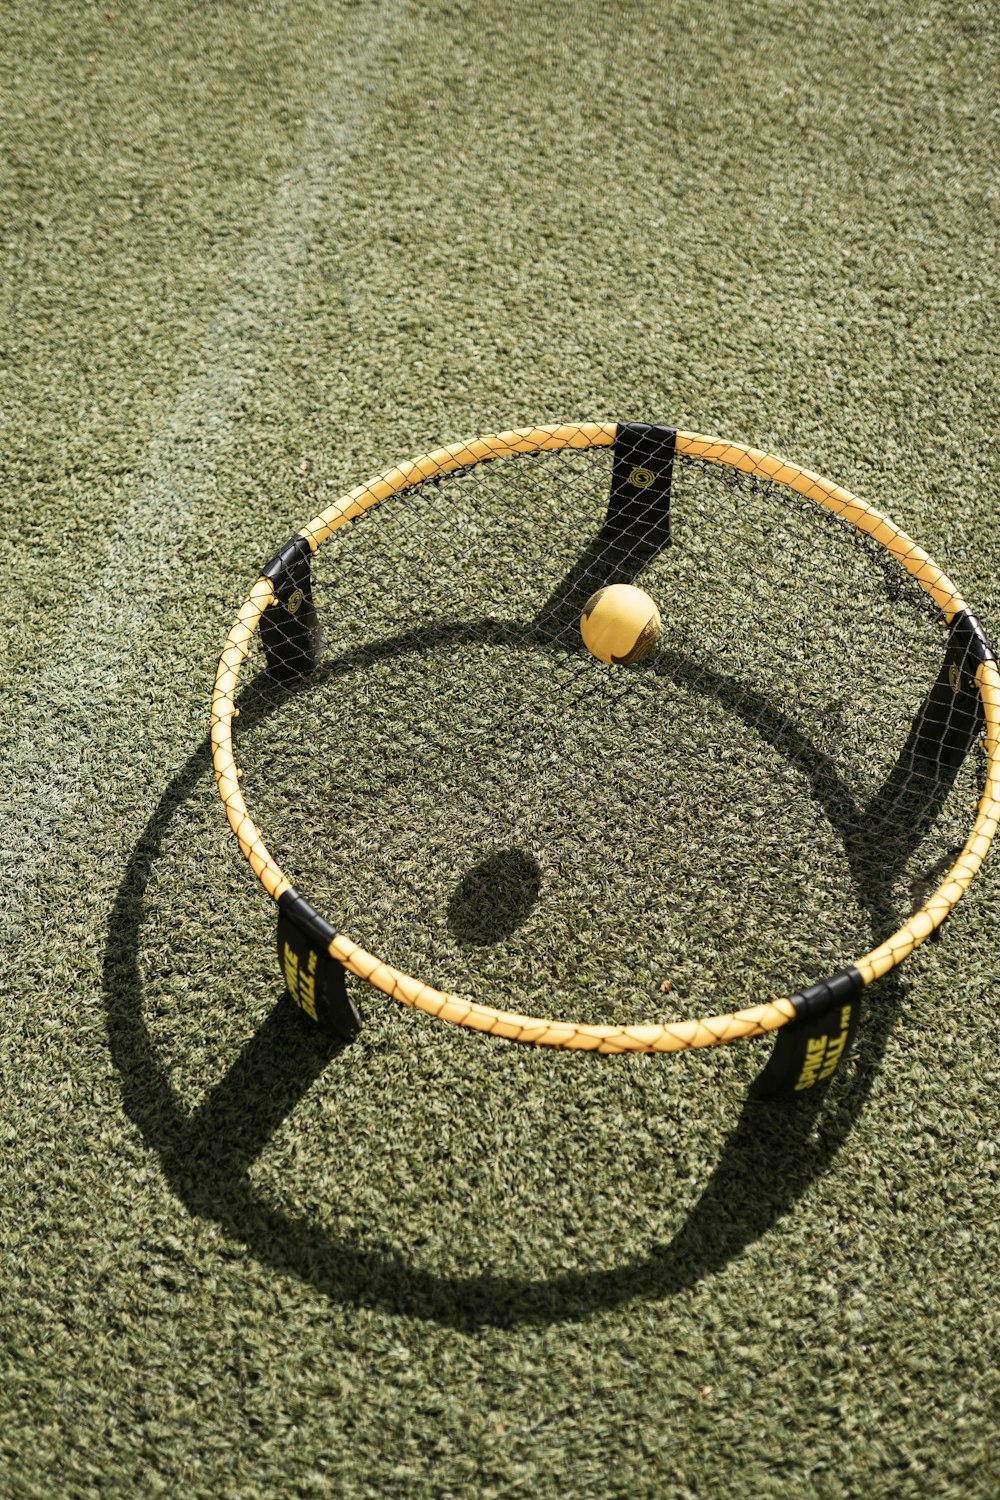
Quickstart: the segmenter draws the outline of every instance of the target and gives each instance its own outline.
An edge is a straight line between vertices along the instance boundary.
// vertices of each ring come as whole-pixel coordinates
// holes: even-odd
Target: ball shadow
[[[451,895],[447,911],[447,924],[453,936],[464,946],[491,946],[509,937],[529,916],[538,898],[541,884],[541,868],[537,860],[525,850],[513,848],[493,852],[467,872]]]

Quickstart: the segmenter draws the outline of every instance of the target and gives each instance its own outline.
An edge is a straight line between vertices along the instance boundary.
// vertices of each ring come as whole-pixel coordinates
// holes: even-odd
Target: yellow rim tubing
[[[931,597],[948,622],[967,606],[949,579],[924,551],[885,515],[836,484],[816,474],[768,453],[743,445],[687,432],[677,432],[676,451],[683,456],[722,464],[778,483],[825,507],[880,543]]]
[[[549,1047],[605,1053],[664,1053],[698,1049],[762,1035],[786,1025],[796,1015],[790,1000],[783,998],[733,1012],[694,1020],[644,1025],[603,1026],[545,1019],[496,1009],[438,990],[398,970],[359,946],[343,933],[337,933],[329,945],[329,953],[353,973],[398,1002],[448,1022],[510,1040]]]
[[[302,529],[314,551],[345,523],[361,515],[380,502],[426,480],[489,460],[516,454],[528,454],[572,448],[584,449],[613,445],[618,424],[565,424],[512,430],[450,445],[393,468],[353,488]]]
[[[994,661],[981,664],[976,673],[986,724],[983,742],[987,757],[986,781],[971,831],[961,852],[938,887],[899,930],[855,964],[867,984],[882,976],[902,961],[937,929],[958,903],[982,865],[1000,824],[1000,673]]]
[[[260,578],[243,605],[226,641],[217,670],[213,692],[211,736],[213,763],[220,795],[231,827],[237,838],[241,851],[268,893],[276,900],[292,885],[271,856],[258,829],[247,810],[239,784],[241,774],[235,763],[232,745],[232,724],[239,711],[235,706],[235,694],[239,672],[249,652],[251,639],[265,609],[274,602],[275,592],[269,580]]]
[[[796,1017],[788,997],[701,1019],[648,1025],[604,1026],[551,1020],[507,1012],[437,990],[377,958],[339,932],[329,944],[329,953],[350,971],[399,1002],[453,1024],[534,1045],[609,1053],[665,1053],[709,1047],[778,1030]],[[929,594],[948,622],[967,606],[952,583],[923,550],[882,513],[830,481],[764,451],[720,439],[678,431],[677,453],[757,474],[824,506],[879,542]],[[609,446],[616,440],[617,424],[562,425],[513,430],[450,445],[394,468],[351,490],[302,529],[314,551],[343,525],[385,499],[427,479],[508,454]],[[1000,672],[991,660],[981,665],[975,674],[986,718],[987,781],[968,840],[940,886],[899,931],[854,964],[866,985],[890,970],[929,936],[951,912],[982,865],[1000,821]],[[231,741],[237,679],[262,613],[275,599],[272,583],[261,577],[245,601],[227,639],[216,674],[212,715],[213,762],[221,798],[242,852],[269,895],[276,900],[292,885],[270,854],[244,803]]]

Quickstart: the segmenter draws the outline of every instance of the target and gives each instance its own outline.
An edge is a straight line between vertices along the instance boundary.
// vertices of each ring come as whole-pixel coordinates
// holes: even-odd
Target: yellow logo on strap
[[[297,1006],[301,1009],[313,1020],[317,1020],[315,997],[315,979],[318,960],[318,954],[313,950],[309,950],[307,967],[300,966],[297,954],[287,941],[284,943],[283,962],[285,982],[290,996]]]
[[[838,1064],[847,1044],[852,1010],[851,1005],[845,1005],[841,1009],[839,1034],[835,1036],[824,1036],[811,1040],[807,1043],[805,1063],[799,1078],[795,1085],[795,1091],[804,1090],[830,1077]]]

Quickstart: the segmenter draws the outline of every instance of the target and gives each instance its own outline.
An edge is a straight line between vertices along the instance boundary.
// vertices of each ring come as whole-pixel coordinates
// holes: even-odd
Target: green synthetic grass
[[[0,322],[2,551],[8,598],[3,746],[3,1022],[0,1047],[0,1490],[9,1495],[666,1495],[989,1497],[997,1491],[996,1032],[1000,879],[994,857],[941,936],[871,996],[853,1064],[826,1096],[779,1109],[746,1102],[750,1049],[660,1060],[565,1057],[500,1045],[375,1002],[359,1042],[336,1054],[276,1003],[273,914],[238,856],[219,807],[207,753],[207,694],[224,633],[261,562],[331,494],[442,441],[531,422],[639,417],[753,441],[830,475],[889,511],[950,573],[994,638],[1000,633],[996,535],[996,31],[988,6],[596,6],[157,4],[13,4],[0,18]]]

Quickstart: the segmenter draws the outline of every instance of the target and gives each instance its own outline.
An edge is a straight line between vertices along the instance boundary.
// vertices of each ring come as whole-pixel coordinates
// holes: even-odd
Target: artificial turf
[[[391,463],[460,437],[534,423],[637,417],[743,439],[791,456],[882,506],[946,567],[994,639],[997,635],[995,18],[987,5],[690,5],[67,4],[9,5],[0,18],[1,542],[9,604],[3,668],[3,1021],[0,1046],[0,1488],[16,1500],[45,1495],[756,1496],[990,1497],[997,1492],[996,1106],[1000,876],[992,859],[941,935],[872,993],[851,1065],[824,1095],[777,1107],[746,1100],[753,1047],[669,1059],[569,1057],[501,1044],[371,999],[360,1039],[342,1052],[308,1034],[278,998],[272,911],[238,855],[218,801],[207,748],[208,692],[225,631],[262,562],[329,497]],[[389,687],[377,667],[356,681],[370,717]],[[461,929],[464,899],[452,880],[440,900]],[[808,870],[797,852],[789,879],[808,895]]]

